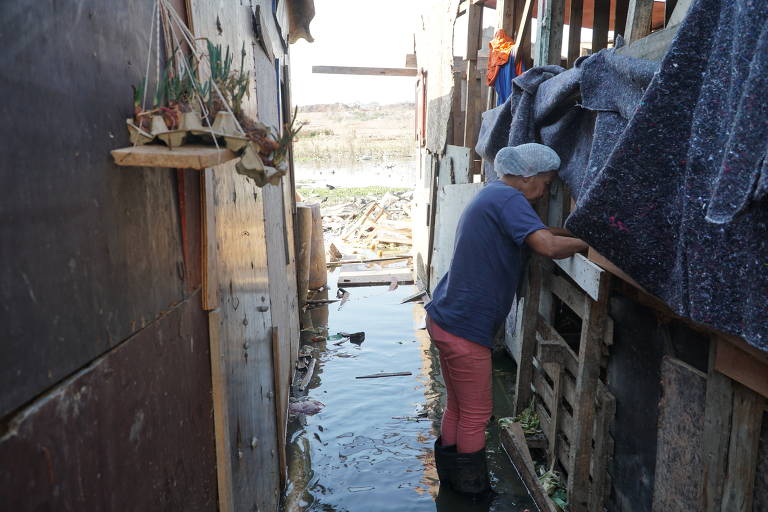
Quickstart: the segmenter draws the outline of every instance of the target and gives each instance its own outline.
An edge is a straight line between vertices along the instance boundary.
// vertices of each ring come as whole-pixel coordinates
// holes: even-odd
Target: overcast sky
[[[310,69],[314,65],[389,67],[404,67],[406,54],[413,53],[413,26],[418,17],[415,0],[315,0],[316,15],[309,28],[315,40],[312,44],[302,39],[290,47],[292,96],[294,104],[377,102],[382,104],[414,101],[414,77],[379,77],[344,75],[313,74]]]
[[[406,54],[414,52],[413,32],[419,19],[418,4],[426,0],[314,0],[316,15],[309,26],[315,42],[309,43],[302,39],[290,47],[292,90],[292,98],[295,105],[305,105],[323,103],[362,103],[377,102],[383,104],[415,101],[415,77],[396,77],[314,74],[310,71],[313,65],[385,67],[404,67]],[[460,18],[454,28],[458,42],[466,37],[466,18]],[[495,11],[485,8],[484,25],[495,26]],[[459,43],[456,54],[463,55],[463,49]]]

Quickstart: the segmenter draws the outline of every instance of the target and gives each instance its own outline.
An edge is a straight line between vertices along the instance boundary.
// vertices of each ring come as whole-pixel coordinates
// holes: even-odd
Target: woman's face
[[[555,176],[556,171],[548,171],[550,172],[541,173],[528,179],[525,183],[525,189],[521,191],[529,202],[533,202],[543,197]]]

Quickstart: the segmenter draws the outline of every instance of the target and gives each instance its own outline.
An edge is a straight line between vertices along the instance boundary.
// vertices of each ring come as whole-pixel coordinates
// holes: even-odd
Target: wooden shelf
[[[116,164],[120,166],[155,167],[168,168],[187,168],[200,170],[216,166],[237,158],[235,153],[223,147],[196,145],[186,145],[171,149],[165,146],[149,144],[147,145],[123,148],[110,151]]]

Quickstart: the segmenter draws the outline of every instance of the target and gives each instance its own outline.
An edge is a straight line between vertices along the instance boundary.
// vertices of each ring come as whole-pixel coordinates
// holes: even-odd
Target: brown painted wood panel
[[[703,462],[701,442],[704,430],[704,416],[706,397],[706,376],[692,367],[678,360],[666,357],[662,361],[661,377],[662,381],[662,397],[660,403],[655,480],[653,502],[653,510],[676,511],[691,510],[692,504],[698,503],[703,477],[701,469]]]
[[[0,508],[10,511],[42,510],[61,511],[111,510],[132,511],[166,510],[217,511],[216,468],[214,449],[210,367],[206,313],[200,309],[198,292],[84,369],[54,388],[4,425],[0,438]]]
[[[140,330],[186,297],[175,171],[166,169],[120,168],[113,164],[108,151],[129,144],[124,121],[133,111],[130,84],[139,84],[143,75],[152,2],[140,2],[135,5],[113,0],[83,0],[74,8],[64,8],[53,2],[0,2],[0,39],[6,49],[1,60],[10,72],[0,77],[0,86],[6,92],[3,114],[0,136],[2,140],[0,204],[0,322],[3,326],[3,341],[0,346],[0,416],[8,414]]]

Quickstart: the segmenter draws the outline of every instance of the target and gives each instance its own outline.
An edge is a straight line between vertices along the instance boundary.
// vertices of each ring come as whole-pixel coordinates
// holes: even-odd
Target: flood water
[[[290,418],[288,452],[289,480],[283,505],[283,511],[386,512],[430,511],[451,512],[482,510],[515,512],[535,509],[507,456],[500,447],[493,422],[489,430],[489,467],[495,489],[502,494],[490,505],[475,506],[449,491],[440,492],[431,448],[437,435],[444,394],[436,351],[432,348],[425,330],[416,328],[423,323],[424,310],[420,304],[399,304],[416,289],[412,286],[401,286],[392,292],[385,287],[349,288],[351,299],[338,311],[338,305],[331,305],[327,320],[329,333],[365,331],[365,340],[360,346],[347,342],[337,346],[334,340],[319,343],[306,340],[319,360],[306,396],[324,403],[324,408],[315,415],[300,415]],[[509,416],[511,404],[505,388],[510,389],[515,376],[505,356],[494,362],[494,416]],[[365,379],[354,378],[381,372],[412,372],[411,376]],[[329,282],[331,298],[336,294],[336,275],[330,274]],[[324,323],[324,314],[315,314],[315,323]]]

